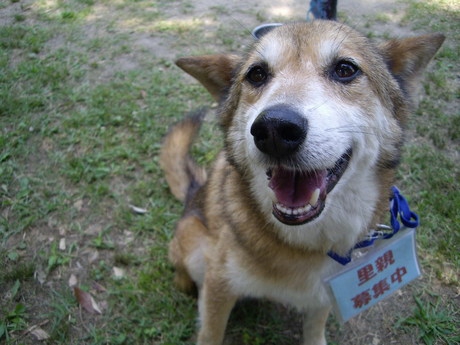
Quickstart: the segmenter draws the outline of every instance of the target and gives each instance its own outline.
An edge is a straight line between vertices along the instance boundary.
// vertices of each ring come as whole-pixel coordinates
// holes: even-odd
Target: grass
[[[6,313],[6,314],[0,322],[0,338],[4,338],[8,343],[10,340],[10,334],[16,331],[21,331],[25,329],[27,324],[24,318],[26,311],[25,306],[21,304],[16,304],[13,310]],[[16,284],[12,289],[19,289],[19,284]]]
[[[179,54],[238,50],[248,33],[240,24],[218,22],[231,10],[215,3],[208,14],[194,20],[186,19],[195,12],[194,2],[131,0],[110,1],[106,0],[51,1],[35,0],[22,6],[20,0],[1,3],[0,48],[0,275],[0,344],[35,344],[35,338],[26,330],[38,325],[49,335],[48,344],[191,344],[195,330],[196,301],[176,291],[172,284],[173,271],[167,260],[167,245],[182,208],[170,195],[159,167],[157,156],[161,141],[169,126],[189,110],[213,103],[201,87],[185,78],[170,62]],[[450,37],[432,65],[423,86],[424,97],[409,127],[413,139],[407,146],[399,176],[400,187],[422,219],[418,240],[420,256],[428,278],[447,289],[458,284],[460,207],[459,165],[456,149],[459,139],[458,86],[450,76],[459,74],[455,42],[459,40],[458,8],[447,1],[410,2],[403,24],[430,31],[442,30]],[[229,337],[242,344],[289,344],[299,336],[299,319],[280,307],[252,301],[240,305],[232,317]],[[425,343],[422,332],[441,343],[444,330],[449,330],[458,316],[453,300],[441,298],[434,303],[424,295],[416,301],[412,315],[399,316],[398,331],[410,333],[416,328]],[[215,124],[209,122],[203,130],[204,141],[193,148],[200,163],[209,163],[221,145]],[[102,315],[93,315],[81,310],[68,283],[72,276],[76,277],[78,286],[91,294],[102,309]],[[255,10],[243,13],[257,23],[268,14]],[[130,205],[147,209],[144,215],[134,214]],[[114,275],[113,267],[122,268],[125,273],[120,277]],[[386,23],[387,17],[383,13],[379,20]],[[430,321],[423,319],[424,311]]]
[[[417,339],[425,344],[430,345],[440,342],[444,344],[451,345],[458,344],[460,341],[460,337],[456,326],[460,320],[458,318],[458,312],[447,311],[441,305],[439,296],[436,302],[428,302],[426,303],[418,297],[414,297],[416,305],[413,312],[413,315],[400,320],[399,324],[408,331],[412,331],[414,328],[417,329]]]
[[[459,181],[460,171],[456,155],[460,130],[460,114],[456,108],[448,105],[459,101],[459,88],[451,74],[457,72],[458,58],[452,53],[460,37],[460,24],[454,20],[460,13],[460,7],[449,8],[449,1],[428,1],[426,2],[411,2],[403,20],[412,23],[417,29],[427,24],[435,31],[447,32],[446,43],[434,62],[434,67],[428,72],[424,85],[426,96],[421,102],[411,124],[418,137],[418,141],[408,144],[401,172],[401,181],[412,196],[422,218],[422,229],[420,239],[424,253],[439,263],[451,262],[458,268],[460,261],[459,249],[460,241],[459,229],[460,219],[460,204]],[[435,264],[435,270],[441,271],[440,266]],[[457,277],[451,283],[458,283]],[[426,13],[433,13],[428,17]]]

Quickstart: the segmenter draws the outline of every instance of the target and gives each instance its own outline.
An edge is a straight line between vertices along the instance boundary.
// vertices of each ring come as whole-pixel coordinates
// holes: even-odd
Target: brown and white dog
[[[222,343],[229,315],[236,301],[244,296],[265,298],[295,307],[304,314],[304,344],[326,344],[324,328],[331,304],[322,282],[323,278],[337,269],[338,264],[327,256],[328,251],[346,254],[379,220],[386,211],[396,168],[400,159],[404,125],[410,112],[415,87],[425,67],[444,41],[444,35],[437,34],[394,40],[378,45],[345,25],[330,21],[314,21],[309,23],[293,23],[277,27],[260,38],[244,56],[212,55],[179,59],[176,64],[202,83],[219,103],[218,117],[224,134],[225,148],[218,156],[209,175],[190,158],[189,149],[201,122],[201,116],[188,117],[171,129],[163,145],[160,161],[173,194],[185,203],[185,211],[176,228],[175,236],[170,245],[170,258],[175,267],[177,286],[186,291],[198,288],[200,329],[197,344],[217,345]]]

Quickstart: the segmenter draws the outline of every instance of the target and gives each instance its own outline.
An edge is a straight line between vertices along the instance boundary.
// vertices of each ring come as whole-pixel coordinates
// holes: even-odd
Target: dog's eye
[[[332,78],[340,82],[345,83],[351,82],[353,80],[360,74],[360,69],[353,63],[349,61],[344,60],[340,60],[336,65],[333,70],[332,74]]]
[[[260,86],[265,83],[268,78],[268,74],[266,70],[263,66],[257,65],[252,67],[247,71],[246,78],[252,85],[256,86]]]

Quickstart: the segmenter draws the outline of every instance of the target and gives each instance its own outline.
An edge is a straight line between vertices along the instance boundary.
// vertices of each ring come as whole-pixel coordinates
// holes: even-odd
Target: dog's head
[[[326,228],[340,227],[353,228],[352,232],[358,234],[367,228],[381,199],[387,200],[394,169],[399,161],[403,125],[408,115],[416,81],[445,38],[439,34],[390,41],[378,46],[347,26],[332,21],[315,21],[310,23],[298,23],[278,26],[260,38],[243,58],[231,55],[216,55],[179,59],[178,65],[200,81],[221,104],[221,121],[224,129],[228,159],[249,182],[255,199],[262,212],[273,215],[272,221],[290,238],[313,227],[328,237]]]

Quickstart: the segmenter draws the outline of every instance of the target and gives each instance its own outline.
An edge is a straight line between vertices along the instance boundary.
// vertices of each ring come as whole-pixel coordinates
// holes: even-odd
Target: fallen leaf
[[[83,201],[84,200],[80,199],[76,201],[75,201],[73,205],[74,209],[75,207],[77,211],[81,211],[83,206]]]
[[[115,267],[113,267],[113,271],[115,278],[118,278],[119,279],[124,277],[125,275],[125,270],[121,268]]]
[[[39,283],[43,285],[46,281],[47,274],[43,269],[39,268],[34,273],[34,277]]]
[[[50,320],[45,320],[39,324],[29,327],[23,334],[24,335],[31,334],[39,341],[45,340],[50,338],[49,334],[40,327],[50,322],[48,321]]]
[[[102,314],[102,313],[98,305],[94,299],[89,293],[82,290],[78,287],[75,286],[73,289],[74,289],[74,294],[79,304],[88,312],[92,314]]]
[[[41,328],[40,327],[36,327],[36,328],[29,332],[36,338],[36,340],[40,341],[45,340],[50,338],[49,334]]]
[[[73,274],[71,274],[71,275],[68,282],[69,286],[70,287],[74,287],[76,286],[78,282],[77,277]]]
[[[129,205],[130,208],[134,213],[139,214],[146,214],[147,212],[147,210],[143,208],[138,207],[133,205]]]
[[[65,238],[61,238],[59,244],[59,250],[64,251],[66,250],[66,240]]]
[[[88,261],[91,265],[92,264],[98,260],[99,256],[99,252],[96,250],[92,250],[92,249],[87,251],[88,257]]]
[[[93,282],[92,285],[92,289],[93,289],[97,292],[105,292],[107,291],[105,287],[100,284],[96,282]]]
[[[127,244],[133,241],[134,240],[134,236],[133,232],[126,230],[124,231],[125,239],[125,244]]]

